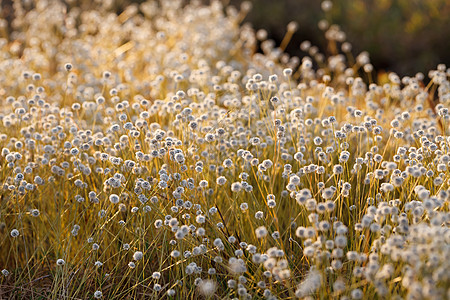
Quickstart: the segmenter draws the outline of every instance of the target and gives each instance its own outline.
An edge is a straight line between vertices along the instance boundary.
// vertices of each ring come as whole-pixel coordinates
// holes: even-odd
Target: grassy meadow
[[[450,299],[450,135],[450,69],[441,63],[433,70],[402,77],[392,72],[378,77],[367,52],[355,53],[341,28],[325,19],[319,24],[329,45],[325,52],[306,40],[297,46],[306,54],[302,59],[283,52],[301,23],[290,22],[280,46],[267,38],[267,32],[242,23],[252,4],[247,1],[237,8],[218,2],[149,1],[131,5],[118,14],[107,1],[93,1],[77,7],[74,1],[46,0],[38,1],[13,1],[14,21],[0,19],[0,299]],[[326,16],[333,6],[329,0],[321,3]]]

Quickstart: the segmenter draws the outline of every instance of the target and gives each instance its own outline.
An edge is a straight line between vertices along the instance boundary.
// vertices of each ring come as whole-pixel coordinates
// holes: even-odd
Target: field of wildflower
[[[75,6],[74,1],[44,0],[36,1],[14,1],[15,18],[10,25],[4,18],[0,22],[0,299],[450,299],[450,150],[450,70],[443,63],[434,70],[403,77],[390,73],[379,83],[367,52],[355,54],[340,27],[324,20],[319,24],[329,44],[326,54],[306,40],[299,46],[306,55],[303,59],[290,56],[283,51],[300,24],[290,23],[281,46],[266,38],[268,33],[241,22],[252,5],[245,1],[239,9],[216,2],[150,1],[132,5],[118,13],[107,5],[112,1],[92,1],[89,6]],[[322,10],[329,11],[333,3],[324,0]]]

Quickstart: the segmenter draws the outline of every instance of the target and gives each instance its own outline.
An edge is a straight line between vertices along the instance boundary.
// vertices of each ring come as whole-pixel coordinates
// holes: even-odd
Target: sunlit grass
[[[53,1],[43,2],[24,14],[15,32],[16,44],[5,41],[1,49],[0,172],[2,187],[0,194],[0,293],[1,297],[43,299],[212,298],[312,298],[374,299],[378,298],[445,299],[449,294],[449,166],[449,70],[442,64],[427,74],[431,82],[425,87],[423,74],[401,78],[392,72],[384,85],[375,84],[368,52],[353,56],[338,27],[332,25],[326,35],[336,52],[326,56],[306,41],[300,47],[310,55],[302,59],[290,57],[268,40],[265,33],[240,24],[248,8],[246,3],[240,11],[213,1],[209,7],[194,3],[182,6],[178,1],[149,2],[127,8],[120,16],[100,4],[83,10]],[[290,23],[283,49],[298,25]],[[259,44],[263,53],[255,53]]]

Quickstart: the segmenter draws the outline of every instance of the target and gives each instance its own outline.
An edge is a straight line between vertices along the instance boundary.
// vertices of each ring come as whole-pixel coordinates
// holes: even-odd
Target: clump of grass
[[[240,12],[215,1],[206,6],[195,2],[184,6],[178,1],[145,2],[116,15],[105,6],[82,10],[56,1],[39,1],[16,22],[15,43],[2,42],[0,131],[1,163],[0,241],[1,295],[6,297],[87,299],[160,298],[324,298],[361,299],[393,297],[443,299],[449,294],[449,208],[449,70],[443,65],[429,72],[430,84],[424,87],[424,74],[401,78],[392,73],[383,85],[372,82],[372,68],[367,52],[353,57],[339,27],[322,24],[335,52],[327,57],[306,41],[300,47],[310,55],[301,60],[284,53],[261,33],[240,24],[248,5]],[[291,36],[297,25],[291,24],[287,36]],[[263,53],[254,53],[259,42]]]

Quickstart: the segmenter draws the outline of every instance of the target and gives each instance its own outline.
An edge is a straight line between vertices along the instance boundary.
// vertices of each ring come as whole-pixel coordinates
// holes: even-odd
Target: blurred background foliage
[[[373,65],[377,71],[394,71],[401,75],[413,75],[418,72],[425,72],[435,68],[440,63],[450,64],[450,0],[332,0],[333,6],[329,12],[325,13],[321,10],[321,0],[252,0],[253,8],[249,13],[245,21],[252,23],[255,29],[263,28],[268,31],[269,37],[273,39],[279,44],[286,31],[286,25],[291,21],[296,21],[300,25],[287,49],[287,53],[300,56],[306,55],[300,51],[299,46],[303,40],[310,40],[313,45],[317,45],[321,51],[326,51],[326,41],[323,33],[318,27],[319,21],[325,17],[330,23],[338,24],[347,35],[347,39],[353,46],[352,53],[357,54],[363,51],[368,51]],[[230,0],[233,5],[240,6],[243,0]]]
[[[291,55],[301,57],[305,55],[299,48],[300,43],[305,40],[309,40],[314,45],[318,46],[321,51],[326,53],[327,47],[327,42],[322,31],[318,27],[319,21],[325,18],[330,24],[338,24],[346,34],[348,42],[352,43],[352,52],[356,55],[362,51],[369,51],[371,62],[377,71],[393,71],[401,75],[413,75],[418,72],[425,72],[435,68],[440,62],[450,66],[450,0],[332,0],[333,5],[331,10],[325,13],[321,8],[322,0],[251,0],[253,8],[248,14],[244,21],[252,24],[255,29],[266,29],[269,38],[280,44],[286,32],[286,25],[292,21],[298,22],[298,30],[294,35],[286,50]],[[107,6],[119,13],[131,3],[140,4],[146,0],[64,0],[69,7],[78,6],[87,8],[93,5],[102,5]],[[13,2],[22,2],[25,7],[32,6],[37,0],[0,0],[2,18],[10,22],[14,17]],[[220,0],[226,5],[230,4],[240,8],[244,0]],[[164,1],[180,1],[189,2],[189,0],[160,0]],[[211,0],[197,0],[207,3]]]

